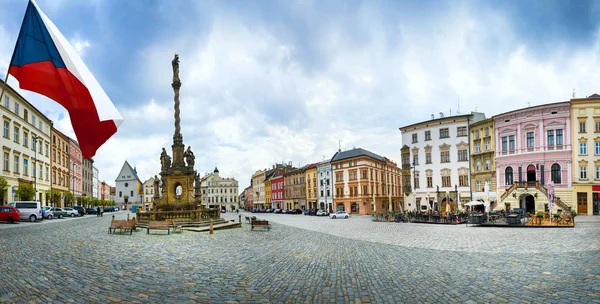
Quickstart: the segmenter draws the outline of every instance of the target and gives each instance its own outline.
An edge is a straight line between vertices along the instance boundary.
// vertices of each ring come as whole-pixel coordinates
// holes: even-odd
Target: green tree
[[[7,180],[4,177],[0,176],[0,205],[4,205],[4,196],[9,187]]]
[[[35,195],[35,189],[30,185],[25,184],[20,186],[19,186],[16,191],[15,189],[16,195],[21,201],[28,201],[33,200],[33,199]]]
[[[48,191],[46,191],[47,198],[48,197],[51,204],[52,206],[56,205],[57,207],[59,203],[62,195],[60,191],[56,189],[52,189]]]
[[[64,202],[65,206],[72,206],[75,201],[75,198],[72,192],[68,191],[67,191],[65,192],[64,193]]]

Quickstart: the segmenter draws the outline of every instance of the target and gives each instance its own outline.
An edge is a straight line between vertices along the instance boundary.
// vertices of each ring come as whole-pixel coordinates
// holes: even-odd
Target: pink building
[[[496,167],[497,189],[500,202],[494,209],[501,209],[524,208],[528,212],[545,209],[548,203],[547,186],[551,181],[555,184],[555,196],[560,198],[564,202],[571,205],[571,160],[572,158],[570,105],[568,101],[525,108],[493,116],[496,135]]]
[[[82,166],[83,158],[78,143],[74,140],[69,138],[70,148],[69,154],[70,166],[70,191],[76,196],[81,196],[82,192]]]

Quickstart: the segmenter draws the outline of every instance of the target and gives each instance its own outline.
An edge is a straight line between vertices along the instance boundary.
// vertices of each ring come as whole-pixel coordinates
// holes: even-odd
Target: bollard
[[[127,221],[129,221],[129,212],[127,215]],[[114,215],[113,216],[114,218]]]
[[[210,234],[213,234],[214,233],[213,226],[213,219],[210,219],[210,224],[209,231],[210,229]]]
[[[115,219],[115,215],[113,213],[112,218],[113,221]]]
[[[241,223],[241,215],[239,215],[239,223]]]

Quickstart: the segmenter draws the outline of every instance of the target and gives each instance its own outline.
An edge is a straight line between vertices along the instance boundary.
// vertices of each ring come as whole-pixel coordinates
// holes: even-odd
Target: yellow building
[[[586,98],[571,99],[571,136],[573,145],[572,152],[572,185],[573,197],[577,205],[575,212],[591,215],[600,215],[600,207],[600,95],[594,94]]]
[[[305,173],[305,179],[306,187],[305,185],[306,193],[306,199],[307,209],[312,209],[316,210],[318,208],[317,204],[318,198],[317,191],[318,193],[317,180],[317,163],[307,165]]]
[[[471,188],[473,200],[487,200],[487,193],[483,190],[487,181],[489,184],[489,198],[493,209],[505,208],[496,204],[497,200],[496,174],[495,157],[495,145],[494,122],[493,118],[489,118],[470,124],[470,133],[471,169]]]
[[[271,209],[272,207],[272,202],[271,204],[272,199],[271,194],[271,182],[270,177],[267,177],[267,178],[264,183],[265,195],[265,209]]]

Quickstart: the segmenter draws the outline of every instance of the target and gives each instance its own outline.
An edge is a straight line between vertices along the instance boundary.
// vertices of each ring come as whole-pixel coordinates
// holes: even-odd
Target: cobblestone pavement
[[[189,232],[168,235],[160,231],[149,235],[140,230],[130,235],[107,235],[110,216],[85,218],[48,225],[13,226],[0,232],[0,302],[15,303],[343,303],[600,303],[600,252],[596,246],[600,239],[600,218],[586,218],[573,229],[471,228],[371,222],[368,217],[354,217],[348,220],[335,220],[297,215],[260,215],[260,219],[269,217],[274,223],[271,231],[251,230],[246,223],[243,228],[218,231],[214,234]],[[512,249],[498,250],[488,247],[497,244],[489,241],[496,233],[502,240],[496,243]],[[227,213],[224,217],[238,219],[237,214]],[[463,242],[459,250],[447,250]],[[116,218],[125,218],[126,212],[120,212]],[[556,235],[555,242],[545,234]]]

